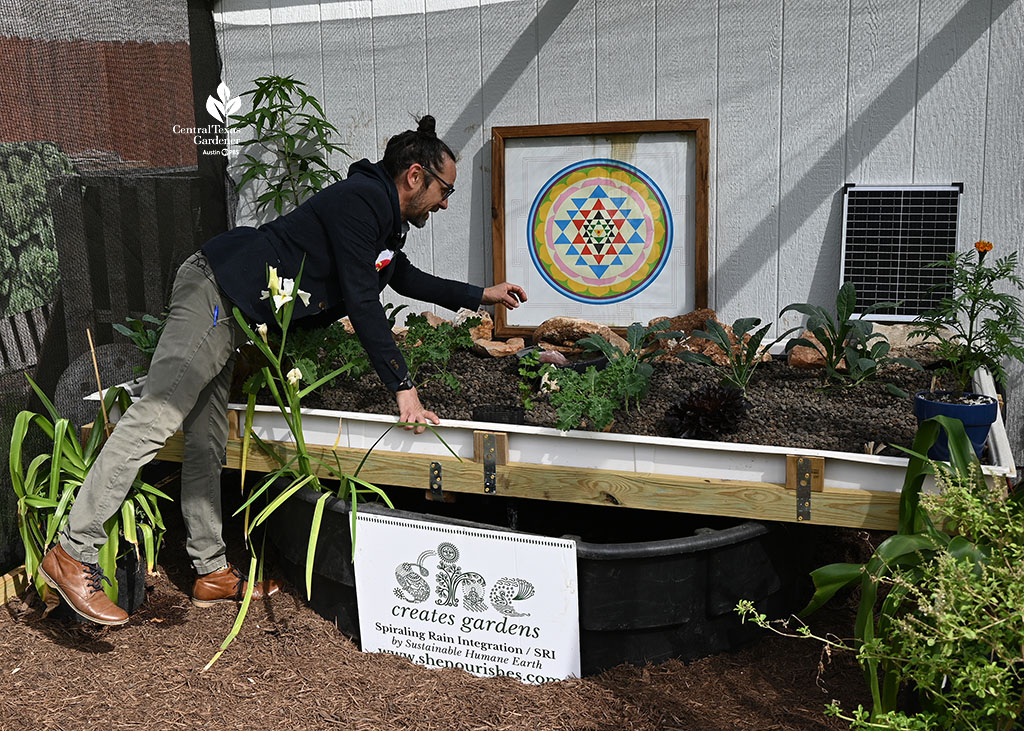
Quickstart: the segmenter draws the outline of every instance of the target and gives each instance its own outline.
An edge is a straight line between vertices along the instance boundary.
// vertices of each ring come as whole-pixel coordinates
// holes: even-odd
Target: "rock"
[[[704,352],[717,361],[725,358],[718,348],[698,339],[690,339],[685,337],[680,339],[659,339],[649,348],[655,350],[665,350],[663,354],[655,358],[655,362],[666,362],[675,359],[678,353],[684,350],[695,352]],[[721,324],[715,311],[709,308],[702,308],[686,314],[669,318],[665,317],[658,317],[653,319],[648,323],[648,327],[661,322],[668,322],[668,331],[676,331],[688,334],[697,329],[703,330],[708,319],[712,320]],[[731,334],[731,329],[727,326],[723,326]]]
[[[470,333],[473,340],[491,340],[493,333],[493,320],[490,314],[486,311],[482,309],[475,312],[466,308],[461,308],[455,315],[453,319],[453,325],[457,327],[467,320],[476,317],[482,320],[480,324],[470,329]]]
[[[537,346],[543,350],[548,351],[552,351],[561,353],[576,354],[583,352],[583,349],[572,346],[568,346],[542,341],[535,341]]]
[[[680,331],[689,334],[695,329],[704,329],[706,320],[710,319],[721,324],[717,317],[717,313],[713,309],[707,308],[701,308],[686,314],[669,318],[661,317],[652,319],[648,324],[649,326],[665,320],[669,320],[669,325],[668,330],[673,331]]]
[[[688,337],[681,341],[674,352],[677,353],[683,350],[708,356],[716,365],[728,365],[729,359],[719,346],[713,342],[702,338],[692,337]],[[735,339],[730,326],[723,326],[729,335],[731,340],[735,343]]]
[[[342,325],[346,333],[351,335],[356,333],[349,317],[345,316],[339,321]]]
[[[538,358],[538,362],[543,363],[548,363],[563,367],[568,365],[570,361],[560,352],[552,350],[541,350]]]
[[[935,353],[935,347],[937,343],[936,339],[918,337],[910,338],[908,334],[920,326],[916,323],[900,323],[887,325],[875,323],[874,331],[885,336],[891,347],[888,357],[908,357],[916,360],[924,366],[938,361],[938,357]],[[943,337],[947,339],[954,337],[952,331],[946,329],[943,332]]]
[[[717,365],[728,365],[729,358],[716,343],[708,339],[691,336],[682,340],[673,352],[677,353],[683,350],[706,355]],[[734,333],[731,326],[719,323],[727,334],[732,344],[732,352],[739,352],[740,347],[745,347],[750,340],[750,334],[745,334],[741,345]],[[766,362],[772,359],[770,354],[762,341],[761,362]]]
[[[436,328],[440,325],[446,323],[451,324],[451,321],[441,317],[430,311],[425,311],[420,313],[432,327]]]
[[[824,357],[814,348],[800,345],[796,345],[789,351],[788,355],[787,362],[790,367],[801,369],[810,369],[823,368],[825,364]],[[820,345],[820,343],[817,339],[809,330],[805,330],[799,337]]]
[[[575,346],[575,342],[592,334],[598,334],[606,339],[613,345],[621,349],[624,353],[629,351],[628,343],[621,337],[617,335],[607,326],[591,322],[580,318],[568,317],[554,317],[547,320],[535,329],[532,340],[536,343],[543,342],[548,349],[561,350],[565,352],[581,352]],[[572,350],[568,351],[548,345],[568,347]]]
[[[514,355],[521,349],[525,347],[525,342],[523,338],[512,338],[507,341],[498,341],[479,339],[475,339],[473,349],[475,352],[493,357],[503,357]]]

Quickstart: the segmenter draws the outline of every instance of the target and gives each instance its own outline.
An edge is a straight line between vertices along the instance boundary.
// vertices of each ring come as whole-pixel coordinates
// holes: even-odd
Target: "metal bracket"
[[[797,521],[811,520],[811,490],[812,470],[811,459],[804,457],[798,457],[796,461],[796,478],[797,484],[796,488],[797,500],[796,505]]]
[[[494,433],[484,433],[483,440],[484,490],[485,494],[495,494],[496,490],[496,479],[497,445]]]
[[[811,493],[816,492],[822,492],[824,488],[825,459],[821,457],[809,456],[786,455],[786,489],[796,491],[796,520],[800,522],[810,521],[811,517]]]
[[[438,462],[431,462],[429,476],[430,496],[432,500],[443,500],[442,485],[442,465]]]

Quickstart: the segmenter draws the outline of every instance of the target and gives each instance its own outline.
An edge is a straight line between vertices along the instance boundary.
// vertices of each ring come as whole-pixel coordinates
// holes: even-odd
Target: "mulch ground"
[[[460,670],[426,669],[397,656],[361,653],[353,642],[307,607],[294,587],[252,608],[239,637],[211,670],[201,672],[235,621],[235,607],[193,608],[187,594],[194,578],[184,552],[184,535],[175,506],[165,509],[170,528],[157,573],[147,581],[148,601],[123,628],[103,628],[42,616],[40,604],[11,602],[0,615],[0,729],[321,729],[693,729],[698,730],[842,728],[846,725],[823,716],[823,705],[837,697],[846,709],[867,701],[859,668],[849,655],[824,656],[816,642],[764,635],[763,639],[738,650],[687,663],[672,661],[644,667],[620,666],[594,677],[530,686],[508,678],[475,678]],[[813,528],[821,533],[823,560],[858,560],[880,536],[841,529]],[[852,595],[819,612],[811,625],[818,631],[850,636],[854,613]],[[239,535],[229,523],[226,535]]]

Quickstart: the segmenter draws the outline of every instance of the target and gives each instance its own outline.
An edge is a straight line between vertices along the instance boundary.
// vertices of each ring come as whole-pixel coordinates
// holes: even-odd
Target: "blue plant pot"
[[[991,426],[998,414],[998,403],[993,397],[966,392],[963,396],[986,400],[984,404],[970,404],[949,403],[930,400],[928,396],[945,395],[949,391],[920,391],[915,394],[915,415],[919,422],[935,416],[941,415],[957,419],[963,423],[967,435],[976,454],[980,457]],[[928,458],[947,462],[950,458],[946,432],[941,428],[936,441],[928,452]]]

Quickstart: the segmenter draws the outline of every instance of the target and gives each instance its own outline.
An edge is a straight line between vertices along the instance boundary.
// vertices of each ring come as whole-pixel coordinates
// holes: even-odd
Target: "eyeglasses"
[[[421,164],[421,167],[430,175],[439,181],[444,188],[442,196],[442,200],[448,199],[455,191],[454,185],[450,184],[428,166]]]

